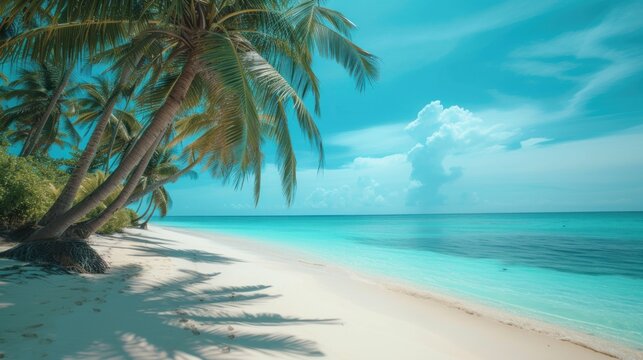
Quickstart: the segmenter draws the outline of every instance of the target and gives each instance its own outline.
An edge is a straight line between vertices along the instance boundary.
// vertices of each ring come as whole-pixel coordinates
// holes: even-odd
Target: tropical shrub
[[[0,147],[0,228],[7,229],[14,229],[36,221],[44,215],[55,199],[57,185],[65,181],[64,173],[56,169],[52,162],[47,161],[41,162],[37,159],[15,157],[7,153],[5,148]]]
[[[36,222],[42,217],[53,203],[60,188],[64,185],[68,175],[60,169],[65,166],[65,161],[42,157],[18,157],[8,154],[5,147],[0,146],[0,229],[11,230]],[[121,231],[126,227],[130,226],[137,217],[136,213],[129,209],[120,209],[98,232],[102,234],[109,234]],[[102,172],[97,172],[89,175],[83,182],[85,192],[79,195],[84,196],[94,189],[106,178]],[[105,209],[106,205],[102,204],[87,217],[95,216]],[[110,202],[117,194],[111,197],[105,201]]]
[[[101,234],[109,234],[122,231],[123,229],[132,225],[133,220],[137,218],[136,212],[132,215],[133,211],[125,208],[123,208],[114,213],[114,214],[97,232]],[[101,171],[97,171],[90,174],[83,180],[76,202],[80,201],[86,196],[96,189],[107,177],[107,175]],[[121,186],[109,196],[86,216],[85,220],[91,219],[103,212],[109,203],[110,203],[117,197],[121,190]]]
[[[110,234],[118,232],[121,232],[124,228],[132,226],[133,222],[137,217],[136,213],[130,209],[124,208],[115,212],[108,222],[101,227],[97,232],[100,234]]]

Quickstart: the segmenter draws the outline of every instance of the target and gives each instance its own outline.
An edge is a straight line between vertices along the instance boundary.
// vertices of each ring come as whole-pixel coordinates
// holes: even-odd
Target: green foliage
[[[65,177],[63,173],[56,169],[52,162],[31,158],[19,158],[7,154],[4,148],[0,148],[0,197],[0,228],[13,229],[36,221],[44,214],[54,201],[57,184],[64,183]]]
[[[100,234],[110,234],[120,232],[127,227],[132,226],[134,220],[137,216],[134,211],[126,208],[124,208],[115,212],[108,222],[101,227],[97,232]]]
[[[0,3],[4,24],[0,24],[0,61],[31,63],[6,89],[0,88],[0,118],[0,133],[6,132],[11,143],[33,144],[42,139],[40,148],[24,147],[23,154],[46,154],[52,143],[74,150],[70,145],[83,143],[74,126],[79,125],[95,133],[99,148],[87,147],[86,163],[78,161],[76,168],[80,174],[73,179],[86,178],[79,191],[77,182],[71,182],[62,199],[67,202],[76,195],[76,202],[88,196],[107,178],[99,169],[109,172],[114,164],[118,167],[116,181],[107,183],[98,196],[89,198],[70,216],[69,223],[96,218],[124,189],[120,184],[123,174],[133,173],[143,157],[142,151],[153,140],[165,145],[183,143],[184,157],[199,162],[214,175],[232,183],[239,189],[254,176],[255,203],[259,200],[262,170],[265,158],[263,145],[268,141],[275,142],[277,153],[275,161],[279,169],[284,196],[289,205],[295,199],[297,163],[289,129],[290,117],[294,118],[306,137],[319,152],[319,166],[323,166],[323,149],[320,132],[307,105],[313,103],[315,114],[320,112],[319,80],[313,69],[313,60],[319,56],[332,60],[345,68],[360,90],[378,77],[377,58],[353,42],[350,37],[355,25],[340,13],[324,6],[321,0],[265,1],[172,0],[168,1],[94,0],[79,1],[32,0],[27,7],[20,0],[8,0]],[[139,189],[183,174],[168,156],[161,161],[153,160],[140,181]],[[71,69],[100,63],[108,68],[91,83],[66,87]],[[162,185],[151,189],[150,200],[162,216],[171,204],[169,195]],[[63,167],[74,168],[70,159],[67,164],[56,164],[33,170],[33,176],[41,177],[61,190],[60,180],[49,170]],[[100,232],[114,232],[131,223],[131,212],[120,210]],[[46,228],[43,237],[61,234],[64,221]],[[108,128],[94,124],[109,112]],[[156,131],[175,118],[180,118],[165,132]],[[49,128],[39,126],[48,118]]]
[[[117,211],[108,222],[99,229],[97,233],[104,234],[110,234],[122,231],[123,229],[132,225],[134,219],[138,216],[130,210],[125,208]],[[107,178],[106,174],[100,171],[91,174],[84,179],[76,201],[78,202],[95,190]],[[122,189],[123,188],[119,186],[116,190],[87,215],[83,220],[88,220],[96,217],[102,213],[107,207],[108,204],[115,200]]]
[[[52,145],[67,147],[80,142],[81,137],[71,120],[75,115],[75,96],[78,91],[78,87],[69,82],[70,70],[48,63],[39,64],[25,67],[18,70],[16,79],[10,83],[0,91],[0,100],[5,101],[8,106],[0,114],[0,129],[12,143],[23,143],[21,155],[46,155]],[[50,107],[51,102],[55,100],[55,106]],[[42,124],[43,116],[47,117]]]
[[[42,157],[16,157],[7,153],[5,148],[0,145],[0,199],[0,229],[14,229],[38,221],[52,205],[59,190],[65,183],[68,175],[60,168],[65,165],[65,161]],[[100,229],[98,233],[107,234],[121,231],[126,227],[131,226],[134,219],[138,217],[135,212],[129,209],[121,209]],[[85,196],[99,185],[104,179],[105,175],[99,172],[90,176],[83,182],[84,188],[81,196]],[[102,204],[86,217],[89,218],[98,215],[106,206]],[[105,201],[111,201],[119,193],[117,192]]]

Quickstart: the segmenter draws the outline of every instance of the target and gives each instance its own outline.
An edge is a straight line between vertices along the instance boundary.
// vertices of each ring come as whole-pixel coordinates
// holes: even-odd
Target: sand
[[[107,237],[96,236],[90,241],[113,267],[106,275],[77,275],[55,274],[34,266],[4,259],[0,259],[0,358],[20,359],[286,359],[321,357],[332,359],[610,359],[615,355],[622,358],[643,359],[641,353],[604,343],[592,349],[561,337],[532,330],[435,298],[427,298],[328,264],[324,264],[293,253],[268,248],[249,241],[217,235],[188,233],[153,227],[148,230],[129,230],[124,234]]]

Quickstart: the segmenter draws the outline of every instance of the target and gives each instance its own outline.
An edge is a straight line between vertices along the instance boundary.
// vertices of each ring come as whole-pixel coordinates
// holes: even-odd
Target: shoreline
[[[154,225],[148,230],[128,229],[124,234],[92,237],[91,244],[111,264],[111,270],[105,275],[65,275],[45,273],[41,268],[0,258],[0,317],[6,321],[0,322],[0,354],[12,359],[66,358],[259,359],[324,357],[330,359],[517,359],[610,359],[614,357],[579,344],[501,322],[440,301],[401,291],[344,268],[319,262],[279,249],[271,251],[249,239],[163,228]],[[625,359],[643,359],[643,353],[623,350],[619,357]]]
[[[215,242],[224,243],[229,246],[239,246],[244,250],[250,250],[249,246],[260,246],[264,256],[275,257],[285,262],[297,262],[327,269],[336,273],[341,276],[346,276],[354,280],[373,284],[388,290],[429,302],[436,303],[458,310],[472,316],[483,317],[507,326],[513,327],[543,335],[579,346],[600,354],[619,359],[643,359],[643,352],[635,348],[631,345],[595,335],[587,334],[574,329],[526,315],[484,304],[473,299],[463,298],[457,295],[449,294],[436,288],[423,288],[411,282],[368,273],[339,264],[333,263],[305,252],[290,247],[264,243],[260,240],[248,237],[218,233],[204,230],[197,230],[161,225],[153,226],[167,230],[207,238]]]

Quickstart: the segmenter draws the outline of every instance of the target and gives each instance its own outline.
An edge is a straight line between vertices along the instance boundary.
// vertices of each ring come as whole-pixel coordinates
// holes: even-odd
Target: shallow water
[[[643,350],[643,212],[623,213],[571,213],[436,215],[250,217],[170,217],[154,221],[160,225],[251,237],[268,243],[289,246],[327,260],[373,274],[402,279],[422,287],[439,289],[450,294],[481,302],[505,310],[562,325],[590,334],[619,341]]]

